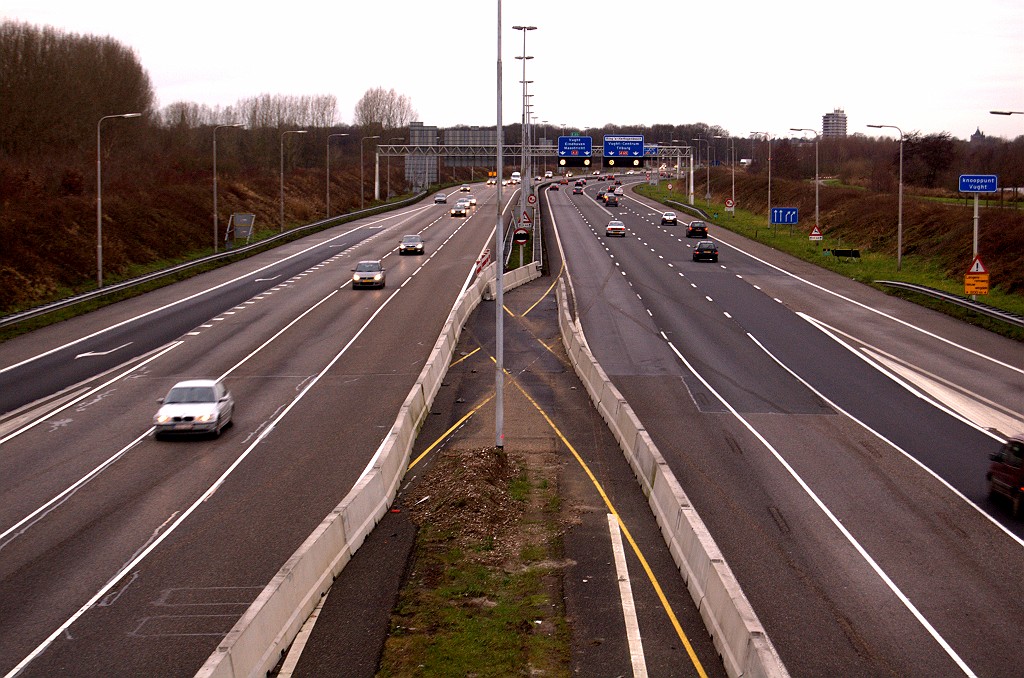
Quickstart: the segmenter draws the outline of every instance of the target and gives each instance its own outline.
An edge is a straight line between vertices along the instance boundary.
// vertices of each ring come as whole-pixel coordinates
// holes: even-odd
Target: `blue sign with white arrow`
[[[778,208],[771,208],[770,222],[772,225],[781,224],[795,224],[799,222],[798,208],[788,207],[780,207]]]
[[[603,153],[606,158],[611,157],[642,157],[644,154],[644,137],[641,135],[605,135],[604,140]]]
[[[590,157],[592,154],[592,137],[588,136],[558,136],[558,157]]]

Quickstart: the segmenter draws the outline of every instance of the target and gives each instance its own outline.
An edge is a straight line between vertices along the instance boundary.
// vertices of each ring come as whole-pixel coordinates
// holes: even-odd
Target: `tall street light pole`
[[[504,406],[503,353],[503,322],[504,318],[503,291],[503,239],[504,235],[502,187],[503,181],[503,142],[502,99],[502,11],[501,0],[497,1],[497,64],[496,82],[497,100],[496,133],[496,208],[495,247],[496,256],[495,305],[495,398],[496,402],[495,413],[495,445],[499,450],[503,449],[504,438],[503,431]]]
[[[707,162],[706,166],[707,170],[706,175],[707,176],[706,199],[709,206],[710,206],[711,193],[710,188],[710,147],[709,140],[704,138],[691,139],[697,143],[701,142],[705,143],[707,150]],[[699,144],[698,146],[698,154],[699,152]]]
[[[731,190],[732,210],[733,218],[735,218],[735,210],[736,206],[735,195],[735,139],[732,137],[727,137],[719,135],[715,135],[715,139],[726,139],[729,141],[731,153],[730,155],[731,175],[731,179],[732,185]]]
[[[360,189],[361,209],[365,209],[365,202],[364,195],[365,197],[363,157],[364,142],[369,139],[379,139],[381,135],[374,135],[372,136],[367,136],[362,138],[360,146]]]
[[[218,125],[214,127],[213,134],[213,250],[216,255],[218,248],[218,235],[219,231],[218,214],[218,196],[217,183],[218,179],[217,170],[217,138],[216,134],[217,130],[224,128],[233,128],[242,127],[244,123],[231,123],[233,124]]]
[[[902,225],[903,203],[903,153],[904,135],[902,131],[899,127],[892,125],[870,124],[867,127],[874,128],[888,128],[897,130],[900,136],[899,143],[899,183],[898,206],[898,230],[897,253],[897,271],[901,271],[902,249],[902,234],[903,230]]]
[[[805,128],[789,128],[793,131],[809,132],[815,135],[815,178],[814,182],[815,186],[815,226],[820,228],[819,213],[819,188],[820,184],[819,177],[819,144],[820,136],[816,130]]]
[[[103,287],[102,239],[102,182],[101,159],[101,127],[104,120],[116,118],[133,118],[140,117],[142,113],[130,113],[126,114],[110,115],[101,117],[97,124],[97,272],[98,287]]]
[[[521,219],[526,210],[527,192],[526,188],[530,185],[530,177],[528,165],[527,127],[528,123],[527,102],[527,88],[528,82],[526,76],[526,62],[534,57],[526,55],[526,36],[529,31],[536,30],[537,26],[529,26],[515,25],[512,29],[522,31],[523,37],[523,50],[522,55],[515,58],[522,60],[523,65],[522,70],[522,109],[521,136],[522,142],[521,169],[520,203],[519,218]],[[499,262],[499,271],[501,266]]]
[[[772,138],[771,134],[767,132],[751,132],[751,136],[762,136],[767,140],[768,146],[768,187],[767,191],[768,197],[768,211],[769,227],[771,224],[771,170],[772,148],[771,142]]]
[[[308,130],[284,130],[280,136],[280,231],[283,232],[285,223],[284,214],[285,207],[284,206],[284,140],[286,135],[291,134],[305,134]]]
[[[345,137],[350,135],[347,133],[334,133],[328,135],[327,141],[326,158],[326,195],[325,199],[326,209],[326,217],[330,218],[331,214],[330,201],[330,185],[331,181],[330,164],[331,155],[330,152],[330,139],[337,137]]]

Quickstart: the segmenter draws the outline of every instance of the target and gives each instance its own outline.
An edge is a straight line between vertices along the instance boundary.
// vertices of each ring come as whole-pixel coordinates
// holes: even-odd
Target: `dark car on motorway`
[[[687,238],[695,237],[702,238],[708,238],[708,228],[706,222],[695,220],[687,224],[686,235]]]
[[[998,452],[990,457],[991,463],[986,478],[989,483],[989,494],[990,498],[1004,497],[1010,501],[1013,517],[1020,517],[1022,506],[1024,502],[1024,434],[1009,438]]]
[[[618,197],[613,193],[605,193],[605,202],[606,206],[611,207],[617,207],[619,204]]]
[[[352,285],[353,289],[362,288],[384,288],[386,282],[385,275],[385,271],[380,260],[366,260],[358,262],[356,266],[353,270]]]
[[[154,417],[154,436],[159,439],[169,435],[186,434],[211,434],[216,437],[220,435],[221,431],[232,424],[234,400],[222,382],[208,379],[199,379],[179,382],[172,387],[165,397],[158,401],[161,405]]]
[[[605,194],[605,190],[603,189],[598,189],[595,196],[595,199],[599,201],[603,200]]]
[[[573,189],[572,193],[575,195],[581,195],[585,192],[584,191],[582,186],[575,186]]]
[[[717,262],[719,254],[717,246],[713,241],[707,240],[698,243],[694,249],[692,255],[693,261],[709,260],[707,261]]]
[[[424,243],[422,239],[419,235],[405,235],[400,243],[399,250],[399,255],[412,254],[416,254],[420,255],[424,254]]]

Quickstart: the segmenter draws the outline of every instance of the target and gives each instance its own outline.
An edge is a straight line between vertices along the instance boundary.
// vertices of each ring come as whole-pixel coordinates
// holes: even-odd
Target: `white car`
[[[623,222],[616,220],[608,221],[606,228],[606,237],[612,237],[614,236],[625,237],[626,233],[626,230]]]
[[[460,186],[460,192],[469,192],[471,191],[471,187],[467,184],[464,184]]]
[[[445,204],[447,201],[447,195],[444,193],[439,193],[435,195],[434,202],[436,204]]]
[[[475,207],[477,204],[477,198],[473,195],[471,194],[463,198],[469,202],[470,206]]]
[[[153,419],[155,437],[161,438],[169,434],[198,434],[211,433],[215,436],[219,436],[222,430],[231,425],[234,405],[233,397],[221,381],[207,379],[181,381],[172,387],[166,396],[158,401],[161,405]]]
[[[553,178],[553,172],[549,170],[544,172],[544,178]]]

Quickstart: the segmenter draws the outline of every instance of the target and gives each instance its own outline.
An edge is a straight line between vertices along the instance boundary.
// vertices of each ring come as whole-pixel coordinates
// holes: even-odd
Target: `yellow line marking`
[[[429,446],[418,456],[410,463],[407,470],[411,470],[415,466],[432,451],[445,439],[480,409],[496,397],[492,394],[476,406],[462,417]]]
[[[523,396],[533,405],[573,456],[589,478],[610,512],[614,517],[648,577],[678,637],[684,646],[700,678],[708,677],[689,640],[650,566],[615,507],[604,490],[600,482],[580,455],[541,406],[531,397],[507,369],[502,369]],[[459,427],[488,403],[496,397],[492,394],[469,411],[411,462],[408,469],[412,469]],[[477,347],[468,357],[483,347]],[[491,355],[491,359],[496,365],[496,359]]]
[[[467,359],[473,355],[477,352],[481,350],[481,347],[478,347],[466,355],[455,361],[449,364],[449,368],[454,366]]]
[[[557,284],[561,272],[560,270],[559,275],[554,277],[554,281],[551,285],[538,300],[525,311],[522,314],[524,317],[538,305],[542,301],[548,296]],[[563,266],[564,269],[564,263]]]

